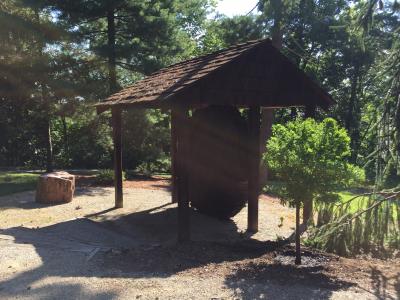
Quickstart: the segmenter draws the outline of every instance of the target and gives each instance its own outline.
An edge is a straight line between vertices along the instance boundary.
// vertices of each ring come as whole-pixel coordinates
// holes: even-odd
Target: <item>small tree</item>
[[[344,129],[340,128],[334,119],[328,118],[319,123],[312,119],[298,120],[282,125],[273,125],[273,133],[267,144],[267,150],[263,158],[269,168],[283,183],[282,200],[287,201],[296,207],[296,264],[301,264],[300,247],[300,207],[316,198],[327,201],[331,200],[335,190],[348,184],[354,177],[354,167],[347,162],[350,152],[350,139]]]

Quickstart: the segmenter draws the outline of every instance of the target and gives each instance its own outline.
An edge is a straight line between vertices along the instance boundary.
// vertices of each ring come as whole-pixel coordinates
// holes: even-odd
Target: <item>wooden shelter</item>
[[[172,175],[172,199],[178,203],[178,240],[183,241],[190,239],[190,223],[188,173],[191,159],[188,135],[190,134],[191,118],[188,111],[206,107],[211,105],[232,106],[248,109],[249,146],[251,150],[248,177],[247,195],[248,201],[248,230],[255,232],[258,228],[259,167],[260,163],[260,128],[261,108],[276,108],[300,106],[310,109],[318,106],[326,110],[334,101],[329,95],[277,49],[268,38],[236,45],[224,50],[178,63],[160,70],[113,95],[104,101],[96,105],[98,114],[110,109],[112,113],[114,145],[115,195],[115,207],[123,207],[121,143],[121,111],[126,109],[143,108],[160,108],[171,112]]]

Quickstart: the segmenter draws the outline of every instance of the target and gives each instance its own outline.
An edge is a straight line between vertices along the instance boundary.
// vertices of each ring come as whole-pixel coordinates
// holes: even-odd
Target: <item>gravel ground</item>
[[[293,230],[293,210],[280,205],[278,200],[264,196],[260,198],[260,232],[251,236],[246,234],[246,209],[242,210],[231,222],[222,222],[192,211],[191,222],[192,242],[181,245],[176,245],[176,205],[171,204],[167,185],[161,181],[127,183],[124,191],[125,205],[123,209],[113,210],[113,189],[106,187],[94,187],[88,186],[78,189],[73,203],[50,206],[35,203],[33,191],[0,197],[0,299],[194,299],[400,299],[400,279],[399,260],[387,261],[367,259],[345,259],[330,255],[304,250],[303,264],[300,268],[293,265],[293,251],[291,247],[279,247],[273,242],[277,236],[288,236]]]

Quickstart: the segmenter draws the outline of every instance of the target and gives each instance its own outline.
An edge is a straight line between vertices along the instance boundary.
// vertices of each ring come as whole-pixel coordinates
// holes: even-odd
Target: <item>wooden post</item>
[[[316,110],[316,106],[313,104],[309,105],[308,104],[305,108],[305,118],[315,118]]]
[[[178,148],[177,128],[177,113],[175,109],[171,109],[171,168],[172,196],[172,203],[177,203],[178,195],[178,172],[177,161],[179,158],[177,154]]]
[[[115,208],[122,208],[123,206],[122,178],[122,140],[121,131],[122,127],[121,122],[121,110],[118,106],[112,109],[112,120],[113,132],[114,154],[114,176],[115,198]]]
[[[248,184],[248,231],[254,233],[258,231],[258,211],[259,189],[260,191],[259,183],[260,149],[259,143],[260,143],[260,106],[252,106],[249,110],[249,122],[250,144],[250,166]]]
[[[189,151],[189,126],[190,124],[187,109],[182,109],[176,112],[177,119],[176,126],[178,138],[178,150],[177,154],[179,157],[177,161],[178,174],[178,200],[178,242],[185,242],[190,240],[190,213],[189,200],[188,177]]]

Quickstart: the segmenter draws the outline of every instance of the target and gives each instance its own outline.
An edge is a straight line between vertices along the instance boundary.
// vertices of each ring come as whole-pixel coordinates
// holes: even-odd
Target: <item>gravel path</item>
[[[341,259],[334,256],[305,252],[303,267],[294,267],[292,260],[291,248],[278,248],[267,240],[275,240],[277,236],[286,236],[293,231],[293,210],[280,205],[278,200],[263,196],[260,200],[260,232],[251,236],[246,235],[246,209],[242,210],[231,222],[223,222],[192,212],[191,221],[192,243],[176,245],[176,205],[170,203],[170,193],[163,188],[128,188],[124,190],[125,204],[123,209],[113,210],[113,192],[111,188],[88,187],[79,189],[72,203],[50,206],[35,204],[33,191],[0,197],[0,299],[205,299],[398,299],[400,287],[398,261],[391,262]]]

